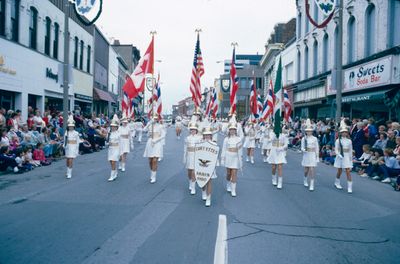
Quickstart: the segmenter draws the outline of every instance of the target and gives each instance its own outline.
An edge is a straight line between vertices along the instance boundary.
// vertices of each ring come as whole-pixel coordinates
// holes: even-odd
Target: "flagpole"
[[[154,60],[153,63],[153,70],[151,74],[152,84],[152,93],[151,98],[153,97],[154,93],[155,86],[154,75]],[[150,118],[154,119],[154,100],[153,98],[151,105],[152,113],[153,117]],[[154,36],[158,33],[154,30],[150,32],[151,37],[152,35],[152,41],[154,38]],[[154,139],[154,122],[152,125],[152,139]],[[155,52],[153,50],[153,61],[155,57]]]
[[[201,28],[197,28],[196,27],[195,32],[197,34],[198,38],[199,36],[202,31],[202,29]],[[195,105],[195,113],[200,113],[200,106],[197,106],[195,102],[196,107]],[[198,101],[198,99],[200,98],[196,98],[196,101]],[[201,98],[200,99],[200,105],[201,103]],[[201,86],[200,85],[200,90],[201,91]],[[202,92],[200,92],[200,97],[201,95],[201,93]],[[196,92],[196,97],[197,97],[197,93]]]
[[[232,46],[234,51],[236,50],[234,49],[238,46],[239,46],[237,42],[232,42],[231,45]],[[235,108],[235,112],[231,112],[231,115],[236,115],[236,110]],[[231,94],[232,92],[232,82],[231,84]],[[236,104],[237,102],[238,101],[233,102]],[[231,111],[232,109],[232,104],[231,106]],[[235,57],[236,57],[236,53],[235,52]],[[235,59],[234,57],[235,60],[236,62],[236,58]],[[233,61],[232,59],[232,61],[231,64]]]

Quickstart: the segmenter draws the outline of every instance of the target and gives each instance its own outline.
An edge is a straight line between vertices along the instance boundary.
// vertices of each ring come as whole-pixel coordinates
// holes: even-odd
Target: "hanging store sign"
[[[322,12],[326,18],[320,25],[317,20],[316,22],[310,14],[310,6],[309,1],[311,0],[306,0],[306,14],[308,18],[313,25],[318,28],[322,28],[326,27],[328,23],[332,20],[335,10],[337,0],[314,0],[316,5],[317,6],[318,6],[319,11]]]
[[[365,89],[380,86],[388,85],[392,83],[391,77],[392,65],[392,56],[389,56],[367,63],[356,66],[345,70],[344,73],[344,77],[343,92],[347,92]],[[327,76],[328,90],[327,88],[328,94],[336,94],[336,88],[332,83],[332,75]]]
[[[100,17],[102,10],[103,1],[101,0],[69,0],[73,5],[74,3],[75,11],[79,20],[86,25],[89,26],[95,23],[98,18]]]

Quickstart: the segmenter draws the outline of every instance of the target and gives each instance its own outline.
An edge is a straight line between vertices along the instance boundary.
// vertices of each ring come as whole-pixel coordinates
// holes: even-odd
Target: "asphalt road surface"
[[[353,194],[337,190],[333,186],[335,171],[333,167],[322,164],[317,168],[316,190],[310,193],[302,184],[301,154],[288,151],[288,164],[284,166],[284,183],[281,191],[271,185],[270,166],[262,162],[260,151],[256,149],[256,164],[246,163],[239,177],[236,198],[232,198],[225,190],[225,172],[223,168],[217,168],[218,179],[214,181],[211,207],[206,209],[199,190],[195,197],[189,194],[186,172],[182,164],[183,140],[176,139],[173,129],[168,130],[164,160],[160,163],[156,185],[149,184],[148,161],[142,157],[145,143],[139,144],[135,141],[135,150],[129,154],[126,173],[120,172],[116,182],[107,182],[110,170],[105,151],[77,157],[72,180],[65,179],[65,161],[59,161],[48,167],[37,168],[32,173],[0,175],[0,263],[214,263],[217,235],[223,227],[219,221],[219,215],[227,216],[227,239],[221,239],[227,244],[225,262],[233,263],[400,263],[400,196],[389,185],[367,179],[354,176]]]

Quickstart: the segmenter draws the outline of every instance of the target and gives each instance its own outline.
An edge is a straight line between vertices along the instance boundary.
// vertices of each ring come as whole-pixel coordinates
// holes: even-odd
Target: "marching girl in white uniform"
[[[215,170],[214,172],[209,180],[206,185],[206,186],[203,187],[202,196],[202,200],[205,200],[205,205],[206,207],[210,207],[211,206],[211,202],[212,184],[212,179],[216,179],[217,177]],[[203,140],[201,141],[207,141],[211,143],[216,145],[216,143],[212,141],[212,137],[213,133],[212,128],[209,126],[205,127],[203,130],[202,136],[203,134]]]
[[[272,184],[278,188],[278,189],[282,189],[283,179],[282,171],[283,165],[287,163],[286,158],[286,153],[288,146],[288,138],[284,132],[283,130],[279,135],[279,137],[276,136],[276,133],[272,133],[271,144],[271,149],[270,154],[267,159],[268,163],[272,165]],[[276,173],[278,170],[278,178],[276,174]]]
[[[119,161],[120,157],[120,134],[118,130],[119,125],[119,121],[117,115],[114,115],[110,125],[110,132],[108,136],[108,161],[110,162],[111,168],[111,174],[108,180],[109,182],[114,181],[117,177],[117,162]]]
[[[335,143],[335,148],[336,158],[334,163],[334,167],[337,168],[337,173],[335,181],[335,187],[338,189],[343,189],[340,182],[341,173],[344,168],[346,173],[347,179],[347,185],[348,193],[352,193],[352,185],[351,170],[353,166],[352,155],[353,152],[352,141],[348,138],[349,136],[348,128],[343,119],[340,124],[339,137]]]
[[[305,128],[306,136],[302,138],[301,143],[301,149],[303,153],[302,165],[304,168],[304,186],[309,187],[309,191],[314,191],[315,169],[319,160],[319,145],[318,140],[313,134],[314,129],[312,127],[310,119],[307,119]],[[308,185],[308,179],[311,182]]]
[[[165,131],[162,125],[158,121],[158,117],[156,114],[143,130],[148,133],[148,138],[145,149],[143,157],[149,158],[149,164],[151,172],[150,179],[150,183],[156,183],[156,177],[158,166],[158,160],[162,154],[162,141],[165,137]]]
[[[263,127],[264,129],[264,125],[263,123],[259,123],[255,125],[256,134],[255,139],[255,143],[257,148],[260,149],[261,147],[262,130]]]
[[[175,128],[177,139],[180,139],[182,128],[182,120],[180,116],[177,116],[176,119],[175,124]]]
[[[239,168],[242,169],[242,140],[237,134],[237,123],[235,117],[232,117],[228,125],[228,131],[229,129],[228,135],[224,140],[221,155],[221,165],[227,168],[227,191],[230,192],[232,197],[236,197],[237,176]]]
[[[134,139],[136,135],[135,122],[134,123],[132,119],[129,119],[129,123],[128,126],[130,130],[131,139],[132,147],[131,149],[133,150],[133,145]]]
[[[118,131],[120,135],[120,143],[119,141],[120,147],[120,160],[119,169],[123,172],[125,172],[126,158],[128,153],[130,153],[130,148],[134,149],[133,148],[133,145],[130,128],[128,126],[128,121],[126,117],[123,117],[121,121],[122,122],[122,126],[118,127]]]
[[[191,194],[194,195],[196,194],[196,179],[194,171],[195,161],[195,145],[201,142],[202,138],[198,135],[198,125],[194,122],[190,122],[189,125],[190,134],[186,139],[185,138],[183,164],[184,163],[187,170],[188,170],[189,188]]]
[[[220,132],[221,128],[221,126],[219,122],[215,119],[214,119],[211,124],[212,129],[213,133],[213,139],[212,137],[213,142],[218,142],[218,133]]]
[[[264,163],[268,162],[267,161],[268,156],[269,156],[272,145],[272,141],[271,140],[273,136],[272,134],[274,133],[269,124],[268,124],[264,127],[263,131],[262,142],[262,153],[264,158],[263,159]]]
[[[143,128],[143,124],[141,120],[140,122],[139,118],[135,123],[135,127],[136,133],[138,137],[138,141],[140,144],[142,140]]]
[[[81,142],[79,134],[75,129],[75,122],[72,115],[70,115],[68,119],[68,121],[67,125],[68,129],[65,136],[65,143],[64,141],[65,149],[66,162],[67,170],[66,176],[69,180],[72,176],[72,174],[73,160],[78,156],[79,152],[79,145]]]
[[[247,162],[251,161],[252,164],[254,164],[254,152],[256,144],[255,142],[256,132],[255,127],[253,121],[249,120],[247,125],[245,128],[245,139],[243,147],[247,149],[247,153],[246,162]]]

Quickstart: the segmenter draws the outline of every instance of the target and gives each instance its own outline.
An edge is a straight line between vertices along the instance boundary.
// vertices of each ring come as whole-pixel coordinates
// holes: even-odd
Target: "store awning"
[[[389,90],[381,90],[383,91],[379,91],[367,93],[357,94],[353,95],[345,96],[342,97],[342,103],[363,102],[361,101],[376,101],[381,100],[383,101],[385,93]]]
[[[96,88],[94,88],[94,100],[100,100],[109,102],[116,103],[116,102],[110,93],[106,91]]]

